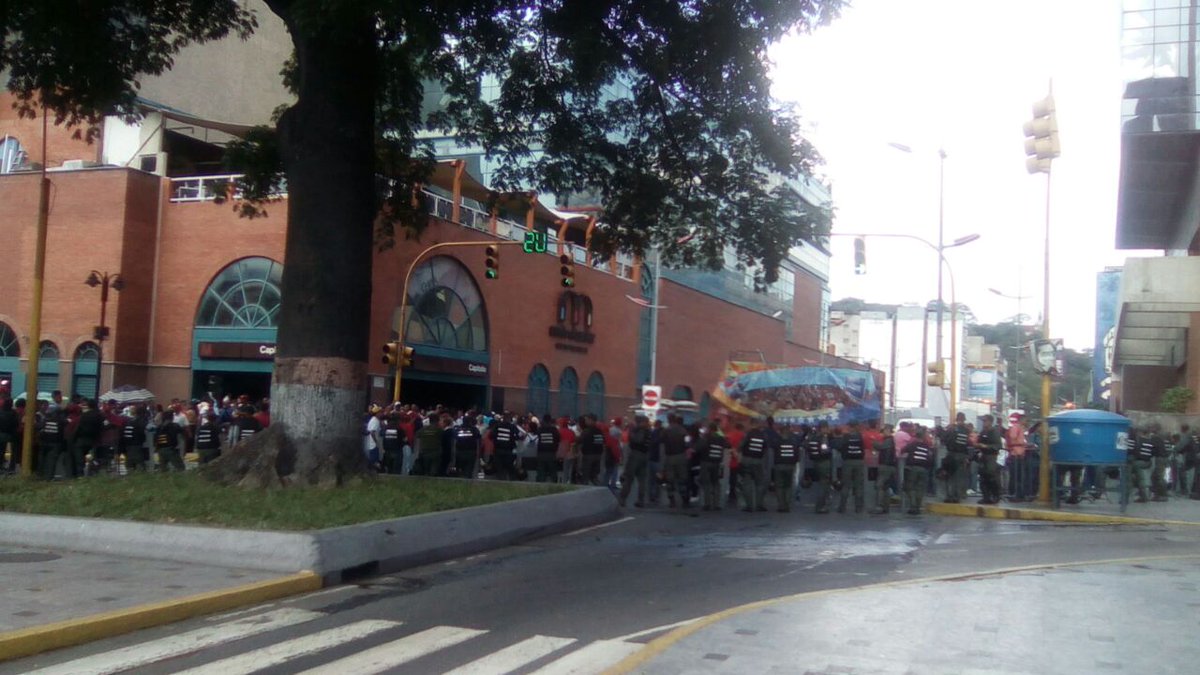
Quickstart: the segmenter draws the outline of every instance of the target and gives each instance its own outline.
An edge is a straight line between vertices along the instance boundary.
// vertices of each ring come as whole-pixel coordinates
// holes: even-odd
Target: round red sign
[[[657,406],[659,401],[659,392],[652,390],[646,390],[643,395],[643,407],[652,408]]]

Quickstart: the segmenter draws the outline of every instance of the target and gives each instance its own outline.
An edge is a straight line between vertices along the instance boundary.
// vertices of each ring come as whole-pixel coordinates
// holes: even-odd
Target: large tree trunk
[[[366,368],[372,275],[373,225],[376,208],[374,185],[374,122],[378,50],[372,17],[352,3],[341,3],[339,8],[314,10],[309,3],[301,17],[292,2],[272,1],[271,6],[286,22],[295,44],[298,67],[298,102],[280,119],[279,130],[289,195],[288,221],[275,371],[272,386],[272,417],[288,440],[276,449],[284,454],[278,463],[280,473],[292,472],[294,482],[336,484],[365,470],[361,433],[366,393]]]

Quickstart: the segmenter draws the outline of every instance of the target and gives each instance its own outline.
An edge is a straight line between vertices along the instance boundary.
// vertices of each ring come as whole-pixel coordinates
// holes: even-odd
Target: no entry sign
[[[654,385],[643,385],[642,390],[642,408],[651,412],[656,412],[659,408],[661,400],[661,387]]]

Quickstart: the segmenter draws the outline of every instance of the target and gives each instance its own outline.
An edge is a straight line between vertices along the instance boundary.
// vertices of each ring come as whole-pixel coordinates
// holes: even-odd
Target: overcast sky
[[[1017,314],[1017,301],[996,296],[988,288],[1026,297],[1020,309],[1034,322],[1041,317],[1046,178],[1025,172],[1022,123],[1031,117],[1031,103],[1046,95],[1052,76],[1063,155],[1055,161],[1051,202],[1051,332],[1076,350],[1093,346],[1096,272],[1141,252],[1116,251],[1113,246],[1119,157],[1120,69],[1120,0],[1011,0],[1001,3],[978,0],[856,0],[840,20],[814,34],[789,39],[774,50],[776,97],[796,103],[827,163],[823,170],[833,187],[836,232],[906,232],[937,242],[939,146],[945,148],[945,242],[970,234],[981,234],[979,241],[946,252],[957,279],[957,297],[985,323],[1001,322]],[[925,302],[936,297],[936,255],[919,243],[877,238],[867,240],[867,275],[854,275],[851,238],[834,237],[831,284],[834,299],[852,296],[883,303]],[[911,146],[912,154],[889,147],[892,142]],[[951,299],[948,278],[944,298]]]

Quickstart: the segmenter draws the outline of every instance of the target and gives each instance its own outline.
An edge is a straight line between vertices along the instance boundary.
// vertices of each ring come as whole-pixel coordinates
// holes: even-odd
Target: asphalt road
[[[980,572],[1023,566],[1200,553],[1200,527],[1063,525],[932,517],[817,515],[807,512],[750,514],[729,510],[716,514],[630,509],[630,518],[600,527],[351,584],[225,616],[185,622],[0,665],[0,674],[57,666],[52,672],[86,672],[83,666],[139,662],[119,655],[160,654],[160,660],[133,672],[173,673],[205,665],[224,675],[239,672],[293,673],[328,665],[327,672],[446,672],[477,659],[493,658],[474,672],[499,672],[515,663],[519,672],[593,672],[613,664],[676,625],[746,603],[811,591],[857,587],[878,582]],[[280,626],[247,630],[221,642],[204,633],[253,625],[261,617],[282,617]],[[1002,582],[980,601],[1004,607]],[[586,648],[581,671],[570,670],[570,652]],[[170,645],[181,636],[196,642],[186,649]],[[1189,611],[1189,625],[1194,627],[1196,603]],[[364,666],[373,654],[378,668]],[[1147,566],[1144,575],[1159,573]]]

